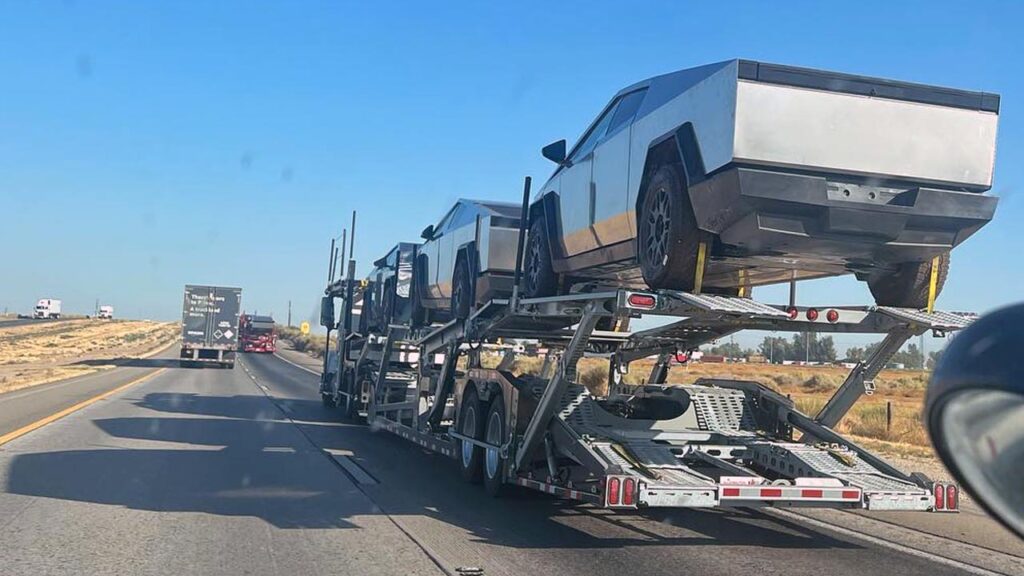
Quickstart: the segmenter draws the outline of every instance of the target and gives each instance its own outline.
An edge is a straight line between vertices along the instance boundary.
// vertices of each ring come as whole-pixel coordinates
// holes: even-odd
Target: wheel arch
[[[692,122],[686,122],[674,130],[651,142],[648,148],[634,208],[636,228],[639,232],[639,216],[645,197],[647,185],[656,169],[666,164],[676,164],[680,167],[683,178],[683,186],[689,201],[688,188],[706,179],[705,167]]]

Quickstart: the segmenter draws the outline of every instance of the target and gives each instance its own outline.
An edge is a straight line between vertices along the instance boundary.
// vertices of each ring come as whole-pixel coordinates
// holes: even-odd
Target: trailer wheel
[[[505,473],[507,464],[505,460],[497,449],[488,448],[484,452],[483,472],[485,489],[487,493],[494,497],[500,496],[504,488]],[[490,404],[486,421],[484,440],[488,444],[500,446],[505,442],[505,407],[501,393],[495,395]]]
[[[468,268],[468,264],[465,258],[460,258],[456,264],[453,280],[452,290],[450,300],[450,309],[452,317],[458,319],[465,319],[469,317],[471,306],[471,298],[472,292],[470,282],[470,276]]]
[[[476,439],[483,437],[484,421],[483,409],[474,387],[470,384],[463,397],[459,413],[458,431],[465,436]],[[471,483],[481,483],[483,469],[483,448],[468,442],[460,441],[459,464],[460,472],[464,480]]]
[[[558,289],[558,279],[552,267],[550,247],[550,240],[547,235],[546,216],[542,214],[530,225],[523,264],[523,292],[525,297],[530,298],[543,297],[555,295]]]
[[[654,289],[692,290],[694,286],[698,248],[702,235],[698,227],[677,164],[663,164],[655,170],[647,185],[641,209],[638,214],[638,257],[643,277],[648,286]]]
[[[878,305],[921,309],[927,307],[930,284],[931,270],[931,260],[923,262],[909,262],[901,264],[895,273],[873,275],[868,277],[868,286]],[[938,270],[935,295],[938,296],[942,289],[948,273],[950,262],[950,256],[948,252],[941,255],[938,261]]]

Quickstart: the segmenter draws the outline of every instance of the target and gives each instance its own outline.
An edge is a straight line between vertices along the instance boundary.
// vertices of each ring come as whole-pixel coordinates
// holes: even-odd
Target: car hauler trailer
[[[184,294],[181,351],[179,363],[183,366],[195,366],[209,363],[233,369],[238,341],[238,328],[241,293],[241,288],[186,285]]]
[[[466,480],[483,482],[487,491],[496,496],[509,484],[610,508],[800,506],[881,510],[958,511],[958,487],[900,471],[875,454],[835,432],[834,427],[862,395],[874,393],[873,379],[908,338],[930,331],[940,336],[963,328],[975,318],[971,314],[884,307],[810,308],[766,305],[748,298],[669,291],[610,290],[531,299],[491,300],[466,319],[421,328],[393,323],[384,331],[361,333],[343,326],[339,334],[339,368],[321,384],[325,402],[340,404],[349,416],[364,416],[369,424],[455,460]],[[885,339],[869,358],[858,365],[816,416],[802,414],[789,399],[755,382],[707,378],[688,385],[665,385],[670,357],[744,329],[880,334]],[[645,384],[637,387],[614,385],[607,397],[597,397],[578,382],[576,365],[586,352],[596,350],[610,356],[610,382],[615,383],[634,361],[649,357],[659,358]],[[540,342],[548,351],[540,375],[513,375],[509,355],[494,369],[481,366],[479,345],[523,338]],[[342,298],[343,319],[372,283],[350,278],[328,284],[326,299]],[[595,329],[643,317],[674,320],[661,327],[630,333]]]

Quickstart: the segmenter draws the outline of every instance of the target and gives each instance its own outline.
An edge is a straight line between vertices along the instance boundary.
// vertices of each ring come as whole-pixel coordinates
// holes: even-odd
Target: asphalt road
[[[0,329],[33,324],[41,324],[59,322],[68,320],[66,318],[54,319],[43,319],[21,318],[16,318],[12,319],[6,319],[0,320]]]
[[[480,487],[462,483],[452,462],[364,426],[339,422],[336,412],[320,406],[315,375],[268,355],[245,355],[235,370],[169,368],[141,383],[0,447],[0,574],[98,574],[269,574],[282,573],[381,574],[456,573],[458,568],[481,567],[485,574],[617,575],[630,574],[922,574],[987,573],[971,565],[1007,574],[1024,574],[1024,553],[1004,545],[999,552],[852,514],[761,511],[669,511],[642,515],[614,513],[518,490],[498,501],[487,497]]]

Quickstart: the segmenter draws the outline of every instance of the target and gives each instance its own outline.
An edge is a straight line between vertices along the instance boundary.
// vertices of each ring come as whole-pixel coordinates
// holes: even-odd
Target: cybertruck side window
[[[643,88],[624,95],[621,99],[616,108],[606,132],[608,136],[612,135],[634,118],[647,92],[647,88]]]
[[[589,133],[585,136],[577,146],[570,157],[571,161],[576,162],[580,160],[590,153],[607,130],[609,124],[610,124],[616,108],[621,100],[621,97],[611,104],[597,122],[593,126]]]

